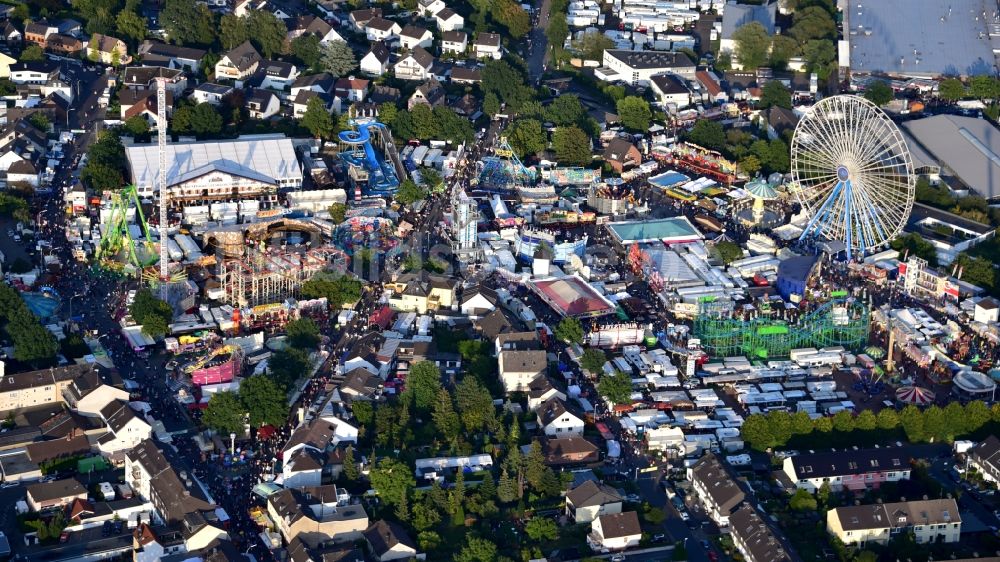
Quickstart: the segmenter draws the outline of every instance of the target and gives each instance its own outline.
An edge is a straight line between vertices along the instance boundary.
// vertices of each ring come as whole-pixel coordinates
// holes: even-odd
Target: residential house
[[[151,128],[155,129],[158,123],[157,104],[157,93],[153,90],[120,90],[119,95],[121,114],[123,120],[136,116],[143,116],[149,124]],[[173,101],[174,97],[172,92],[166,92],[166,112],[169,119],[173,111]]]
[[[499,375],[507,393],[526,391],[533,380],[544,374],[548,367],[547,354],[544,350],[504,350],[499,352],[498,361]]]
[[[366,369],[385,378],[388,373],[388,362],[384,362],[378,358],[378,352],[384,339],[379,333],[370,333],[356,339],[353,345],[348,349],[346,354],[341,361],[343,372],[349,372],[358,366]],[[384,310],[392,311],[387,306]]]
[[[231,86],[208,82],[199,85],[194,89],[190,97],[195,103],[207,103],[217,106],[221,104],[224,99],[236,90]]]
[[[88,495],[87,490],[75,477],[48,482],[32,484],[26,487],[26,501],[30,510],[34,512],[56,509],[65,507],[77,500],[86,500]]]
[[[663,51],[640,51],[609,49],[604,51],[602,63],[602,67],[595,69],[595,77],[608,82],[623,81],[634,86],[648,86],[653,76],[664,74],[676,74],[685,79],[694,79],[696,68],[694,63],[683,53]]]
[[[491,58],[499,60],[502,56],[501,39],[500,34],[490,33],[479,33],[473,42],[473,50],[475,58]]]
[[[991,324],[1000,321],[1000,304],[994,299],[990,297],[986,297],[976,302],[973,314],[973,321],[984,324]]]
[[[125,454],[125,479],[136,495],[152,503],[155,510],[157,521],[170,525],[180,524],[191,514],[202,512],[214,512],[216,506],[203,499],[197,486],[186,487],[152,439],[147,439]]]
[[[622,509],[623,499],[614,488],[588,479],[582,484],[568,491],[565,496],[566,500],[566,515],[577,524],[592,522],[601,516],[621,513]]]
[[[518,331],[508,330],[487,338],[494,341],[494,348],[495,354],[499,355],[503,350],[538,350],[542,349],[538,333],[533,331]],[[498,309],[485,317],[487,318],[498,314],[503,315],[503,309]]]
[[[722,88],[716,75],[706,70],[696,70],[696,79],[703,89],[703,101],[713,104],[721,104],[729,101],[728,93]]]
[[[331,414],[323,414],[293,431],[282,451],[282,474],[286,488],[299,488],[320,485],[325,478],[335,479],[342,468],[345,445],[357,442],[357,428],[345,421]]]
[[[743,69],[736,53],[736,42],[733,37],[737,29],[752,22],[756,22],[762,25],[768,36],[774,36],[776,31],[775,21],[778,2],[769,2],[759,5],[740,4],[733,0],[729,0],[722,11],[723,16],[721,29],[719,51],[730,53],[733,69]]]
[[[483,285],[474,285],[476,286],[463,290],[460,306],[460,310],[463,315],[470,316],[479,316],[496,310],[498,301],[498,296],[494,290]]]
[[[694,465],[688,469],[688,478],[691,482],[695,492],[694,496],[701,502],[710,518],[721,528],[728,527],[730,514],[745,498],[745,494],[714,453],[709,453],[704,456]]]
[[[448,81],[451,71],[453,65],[450,62],[437,60],[435,59],[429,71],[429,77],[433,78],[441,82]]]
[[[80,21],[67,18],[60,20],[55,24],[60,34],[68,35],[76,37],[82,37],[83,25]]]
[[[362,367],[358,367],[345,374],[344,381],[339,385],[338,389],[342,397],[351,401],[358,400],[363,400],[370,401],[378,399],[381,395],[384,384],[384,380]]]
[[[599,516],[591,522],[591,532],[587,535],[587,540],[593,550],[600,552],[619,551],[639,545],[642,533],[637,513],[632,511]]]
[[[640,165],[642,161],[642,154],[634,144],[623,138],[619,137],[615,137],[608,145],[603,154],[603,158],[616,173],[620,174],[624,171]]]
[[[370,82],[369,80],[357,78],[353,76],[338,79],[335,84],[334,91],[335,95],[350,102],[361,102],[365,100],[366,93]]]
[[[333,92],[335,83],[335,79],[331,74],[324,72],[324,73],[300,76],[292,85],[290,89],[290,98],[293,99],[301,92],[306,90],[324,94],[329,94]]]
[[[146,40],[140,45],[138,52],[142,59],[142,66],[162,66],[187,70],[195,74],[199,73],[201,69],[201,61],[206,57],[206,51],[201,49],[172,45],[160,42]]]
[[[446,31],[441,33],[441,47],[442,53],[449,53],[462,54],[468,49],[468,34],[461,31]]]
[[[443,0],[418,0],[417,10],[423,15],[429,17],[434,15],[447,7]]]
[[[129,66],[122,72],[121,83],[123,89],[156,91],[158,79],[166,79],[165,88],[175,96],[179,96],[186,90],[188,82],[186,73],[178,68],[157,67]]]
[[[8,45],[13,45],[21,43],[23,40],[23,33],[15,27],[10,21],[5,21],[1,27],[0,25],[0,41],[1,41]]]
[[[267,512],[288,544],[296,538],[310,547],[316,547],[327,541],[346,542],[360,540],[370,523],[367,514],[361,504],[349,505],[341,505],[335,492],[336,487],[331,485],[301,490],[283,489],[267,497]]]
[[[325,45],[337,41],[344,41],[344,39],[331,25],[322,19],[313,15],[308,15],[295,18],[290,26],[286,38],[290,42],[299,37],[306,35],[313,35],[317,37],[321,45]]]
[[[286,91],[295,81],[299,76],[299,69],[293,64],[282,61],[262,60],[259,64],[257,70],[248,78],[244,87],[260,88],[278,91]]]
[[[540,376],[530,383],[527,391],[528,399],[527,403],[529,412],[535,412],[545,403],[550,400],[557,398],[565,402],[567,399],[567,395],[556,387],[551,379],[547,376]]]
[[[372,8],[370,9],[363,9],[352,11],[349,16],[349,23],[359,32],[364,32],[366,27],[370,21],[376,18],[381,18],[382,14],[381,8]]]
[[[430,274],[422,270],[416,273],[409,273],[401,275],[397,280],[385,285],[395,293],[389,297],[389,305],[396,311],[410,311],[425,314],[428,310],[449,309],[455,301],[455,290],[458,283],[453,279]]]
[[[847,506],[827,510],[827,531],[848,546],[862,548],[871,543],[886,545],[893,536],[911,531],[917,544],[942,543],[951,543],[960,541],[962,521],[956,500],[952,498]]]
[[[371,45],[369,52],[360,60],[359,65],[361,71],[369,75],[376,76],[381,76],[387,71],[390,58],[390,53],[384,42],[376,42]]]
[[[993,435],[990,435],[983,441],[979,443],[966,453],[967,459],[968,467],[976,469],[985,481],[996,483],[1000,482],[1000,439]]]
[[[30,186],[34,188],[39,187],[40,181],[39,173],[35,164],[25,158],[10,165],[7,170],[6,175],[6,186]]]
[[[5,413],[13,411],[21,411],[59,404],[64,401],[63,395],[65,391],[77,377],[96,368],[88,363],[84,365],[74,364],[63,367],[55,367],[34,371],[4,374],[0,366],[0,413]]]
[[[51,60],[46,59],[42,61],[21,62],[9,65],[9,79],[15,84],[19,85],[24,84],[43,85],[51,81],[59,79],[59,64]]]
[[[775,106],[765,110],[765,118],[763,122],[766,128],[768,138],[772,140],[779,139],[784,139],[786,135],[791,135],[798,123],[799,117],[792,110]]]
[[[364,538],[368,544],[376,560],[380,562],[388,562],[394,560],[409,560],[417,557],[417,549],[416,544],[401,525],[391,521],[379,520],[372,524],[363,534]]]
[[[399,89],[388,86],[380,85],[377,84],[372,87],[370,92],[367,97],[368,102],[374,104],[391,103],[395,104],[401,97],[401,93]]]
[[[49,23],[44,19],[25,24],[24,33],[24,39],[26,42],[36,44],[42,47],[43,49],[47,47],[47,38],[51,35],[59,32],[58,27]]]
[[[398,340],[396,359],[401,367],[423,361],[429,361],[435,364],[444,375],[456,375],[461,367],[461,355],[457,353],[439,351],[433,341],[415,340]],[[387,344],[393,340],[387,340]]]
[[[107,65],[112,65],[129,64],[132,58],[128,55],[128,48],[125,42],[118,38],[96,33],[91,35],[87,48],[87,56],[91,59]]]
[[[254,119],[267,119],[278,114],[280,107],[280,101],[275,93],[267,90],[257,89],[250,89],[247,94],[245,101],[249,116]]]
[[[10,56],[0,52],[0,78],[10,78],[11,66],[17,63],[16,59]]]
[[[48,36],[47,41],[46,49],[54,54],[65,55],[75,55],[84,50],[85,44],[77,37],[61,34],[53,34]]]
[[[435,61],[434,57],[427,51],[421,47],[417,47],[412,51],[401,58],[394,66],[395,77],[406,80],[425,80],[430,76],[432,67]]]
[[[437,80],[431,79],[416,88],[413,95],[409,99],[407,103],[407,109],[412,110],[417,104],[426,104],[433,108],[444,105],[445,103],[445,91]]]
[[[898,449],[886,449],[853,450],[838,452],[804,454],[785,458],[782,465],[782,472],[792,486],[814,493],[826,482],[834,492],[846,488],[853,491],[860,491],[869,488],[877,488],[884,482],[892,482],[909,479],[911,472],[910,459]]]
[[[746,562],[792,562],[793,559],[785,548],[783,539],[756,511],[753,506],[747,503],[734,512],[730,517],[730,534],[735,547]]]
[[[152,429],[150,425],[136,414],[125,400],[115,400],[103,408],[100,413],[109,431],[97,441],[97,448],[104,454],[109,456],[114,461],[120,459],[114,454],[131,449],[144,440],[151,437]]]
[[[546,465],[560,467],[589,464],[600,460],[600,450],[594,443],[583,437],[569,437],[551,438],[541,439],[542,454]]]
[[[401,47],[407,49],[413,49],[419,46],[420,47],[428,48],[432,46],[433,42],[433,35],[429,30],[413,25],[408,25],[403,28],[399,34]]]
[[[435,14],[434,18],[440,31],[445,32],[451,32],[464,28],[464,18],[456,12],[450,8],[444,8]]]
[[[550,437],[575,436],[583,436],[585,422],[582,417],[570,411],[564,401],[557,396],[540,405],[536,412],[538,423],[544,434]]]
[[[249,41],[248,40],[224,54],[215,66],[215,79],[220,80],[240,80],[248,77],[256,71],[262,60],[261,56],[252,45]]]
[[[96,370],[91,370],[76,376],[65,389],[63,395],[66,404],[77,413],[85,416],[100,417],[103,409],[114,401],[129,401],[130,394],[121,387],[121,380],[116,375],[106,374]]]
[[[675,75],[669,74],[662,74],[651,77],[650,82],[650,86],[657,99],[662,106],[672,105],[678,110],[683,109],[689,106],[691,102],[691,93],[684,80]]]
[[[365,27],[366,38],[370,41],[387,41],[399,36],[402,29],[401,26],[393,21],[380,17],[376,17],[369,21]]]
[[[318,93],[312,90],[302,90],[292,99],[292,116],[298,119],[302,118],[308,108],[309,101],[313,98],[320,98],[323,102],[323,106],[327,111],[340,113],[340,99],[335,97],[330,93]]]
[[[458,66],[454,66],[451,71],[450,77],[450,81],[455,84],[477,84],[482,82],[481,71],[477,68],[470,68]]]

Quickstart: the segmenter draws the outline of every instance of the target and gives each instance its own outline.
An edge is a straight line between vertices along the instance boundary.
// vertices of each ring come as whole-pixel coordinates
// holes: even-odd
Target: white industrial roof
[[[290,139],[280,136],[270,136],[230,140],[170,143],[166,146],[167,184],[172,185],[192,177],[192,173],[198,170],[207,171],[214,168],[237,175],[244,175],[257,179],[263,176],[274,180],[293,179],[302,180],[302,170]],[[159,170],[157,145],[135,145],[126,147],[126,155],[133,181],[137,187],[155,187]]]

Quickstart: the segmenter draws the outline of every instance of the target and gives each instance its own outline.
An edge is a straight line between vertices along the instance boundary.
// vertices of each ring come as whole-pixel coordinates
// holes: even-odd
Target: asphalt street
[[[545,31],[548,25],[549,14],[552,0],[540,0],[536,5],[538,10],[534,26],[529,33],[530,50],[527,61],[530,82],[537,85],[546,70],[546,62],[550,56]]]

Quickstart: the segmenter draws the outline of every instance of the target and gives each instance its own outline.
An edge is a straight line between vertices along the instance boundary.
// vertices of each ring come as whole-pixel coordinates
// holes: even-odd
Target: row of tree
[[[798,7],[793,14],[792,25],[788,30],[787,35],[773,35],[760,23],[755,21],[744,25],[735,30],[732,37],[735,44],[735,54],[743,69],[752,69],[768,66],[778,69],[784,69],[793,57],[800,56],[805,60],[808,71],[816,73],[821,79],[825,79],[831,71],[836,57],[835,42],[838,30],[834,9],[824,2],[816,2],[811,5]],[[729,63],[725,56],[721,56],[716,66],[725,70]]]
[[[286,399],[286,390],[266,375],[254,375],[243,380],[237,392],[220,392],[212,395],[202,416],[202,423],[207,427],[223,435],[231,433],[243,434],[245,423],[257,429],[264,425],[279,427],[288,419],[288,405]]]
[[[168,303],[154,296],[150,289],[144,288],[137,292],[135,298],[129,308],[129,312],[135,322],[141,325],[143,333],[149,337],[160,338],[169,332],[169,325],[173,317],[173,311]]]
[[[45,328],[31,311],[17,290],[6,284],[0,284],[0,319],[4,324],[4,329],[14,348],[14,357],[19,361],[39,365],[49,362],[54,358],[59,349],[59,345],[51,332]]]
[[[756,450],[764,450],[785,447],[793,437],[816,434],[820,436],[833,432],[844,433],[855,431],[892,431],[901,428],[910,443],[930,442],[952,442],[955,438],[977,431],[987,423],[1000,421],[1000,403],[988,407],[983,401],[972,401],[964,406],[958,402],[951,402],[944,409],[935,405],[922,410],[910,404],[899,411],[889,408],[881,410],[878,415],[867,409],[857,415],[845,409],[834,415],[811,419],[808,413],[800,411],[793,414],[781,411],[752,415],[747,418],[740,433],[747,445]]]

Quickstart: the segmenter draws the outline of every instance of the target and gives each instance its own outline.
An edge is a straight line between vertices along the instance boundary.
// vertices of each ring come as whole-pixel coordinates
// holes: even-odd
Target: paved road
[[[551,5],[551,0],[541,0],[540,5],[533,29],[529,32],[530,46],[530,52],[527,61],[529,77],[532,84],[537,84],[544,73],[546,60],[548,59],[549,53],[545,31],[548,25],[549,13]]]

